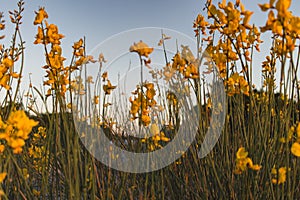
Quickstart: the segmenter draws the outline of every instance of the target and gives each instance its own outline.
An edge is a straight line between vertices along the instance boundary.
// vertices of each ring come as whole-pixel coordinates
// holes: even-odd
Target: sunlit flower
[[[44,41],[44,35],[43,30],[39,25],[38,27],[38,31],[35,37],[36,41],[35,39],[34,44],[42,44],[47,41]]]
[[[281,17],[287,17],[291,14],[290,13],[288,10],[291,4],[291,0],[278,0],[275,6],[275,7],[278,12],[278,16]]]
[[[99,96],[94,96],[93,102],[95,103],[93,104],[98,104],[99,102]]]
[[[83,39],[81,38],[77,43],[76,41],[72,47],[74,50],[77,50],[81,48],[82,46],[83,48]]]
[[[22,148],[25,144],[25,140],[28,139],[29,135],[31,132],[32,128],[38,124],[39,123],[31,119],[29,119],[23,110],[19,110],[17,111],[13,111],[9,116],[6,122],[5,122],[0,119],[0,139],[4,139],[6,140],[8,145],[12,148],[14,153],[18,154],[18,153],[22,152]]]
[[[296,142],[292,144],[291,151],[292,154],[298,157],[300,157],[300,143]]]
[[[6,172],[2,172],[1,174],[0,172],[0,183],[2,183],[6,177],[7,173]]]
[[[239,159],[243,159],[247,158],[248,154],[248,153],[245,149],[244,147],[240,147],[237,152],[236,154],[236,158]]]
[[[58,27],[54,24],[49,24],[51,25],[47,25],[47,28],[46,35],[50,43],[54,44],[58,44],[59,46],[60,42],[60,38],[61,39],[65,36],[63,35],[58,33]]]
[[[282,184],[286,182],[286,176],[287,168],[285,167],[281,167],[278,169],[272,168],[271,174],[272,173],[273,175],[277,175],[275,176],[277,177],[272,179],[272,183],[277,184]]]
[[[198,15],[193,24],[193,28],[195,28],[195,31],[194,29],[196,36],[199,35],[199,30],[201,30],[202,34],[205,35],[206,33],[205,31],[207,26],[208,26],[209,23],[205,21],[205,19],[203,15],[199,14]]]
[[[112,93],[110,92],[116,88],[116,86],[113,86],[109,80],[107,80],[107,84],[103,85],[103,89],[106,95],[108,95]]]
[[[36,13],[35,21],[34,19],[34,25],[41,24],[45,18],[48,18],[48,15],[44,8],[41,7],[38,12],[34,12]]]
[[[248,168],[253,170],[255,171],[259,171],[261,168],[261,166],[256,164],[253,164],[252,159],[248,157],[248,153],[245,149],[244,147],[240,147],[237,152],[236,155],[236,166],[234,172],[236,174],[240,174]]]
[[[155,89],[154,88],[154,84],[152,83],[147,83],[143,85],[147,88],[146,93],[146,97],[149,99],[147,100],[152,100],[154,97],[156,93]]]
[[[141,41],[137,43],[135,43],[130,47],[129,51],[131,52],[135,52],[139,54],[141,56],[147,57],[153,52],[153,48],[151,48],[146,44],[142,41]]]
[[[0,154],[4,152],[5,148],[6,147],[2,144],[0,144]]]
[[[161,38],[158,44],[158,46],[161,46],[165,40],[167,40],[171,39],[171,37],[164,34],[162,34],[162,40]]]
[[[249,96],[249,87],[248,83],[245,79],[244,76],[241,76],[237,73],[233,73],[228,79],[225,84],[227,85],[227,93],[229,96],[233,96],[234,94],[238,94],[242,93],[248,96]]]

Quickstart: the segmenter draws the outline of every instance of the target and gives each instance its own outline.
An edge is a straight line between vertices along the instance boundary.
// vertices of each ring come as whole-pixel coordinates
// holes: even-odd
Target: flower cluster
[[[295,49],[295,45],[296,39],[300,39],[300,17],[294,16],[292,15],[291,11],[288,10],[291,4],[291,0],[278,0],[274,0],[269,3],[262,4],[258,4],[263,12],[269,11],[268,15],[268,19],[265,26],[261,27],[262,32],[268,31],[272,31],[275,36],[280,36],[275,39],[275,45],[273,49],[277,56],[287,54]],[[276,17],[274,11],[277,12]]]
[[[285,167],[280,167],[279,169],[273,168],[272,169],[271,174],[275,175],[277,177],[273,178],[272,179],[272,183],[275,184],[283,184],[286,180],[286,176],[287,168]]]
[[[131,115],[133,120],[139,118],[139,123],[140,123],[145,126],[149,125],[151,121],[150,115],[150,109],[154,107],[157,104],[154,98],[156,94],[153,83],[144,83],[141,88],[139,85],[136,90],[132,93],[136,96],[130,98],[131,107],[130,112]],[[146,89],[145,91],[144,93],[144,89]]]
[[[95,63],[97,61],[95,60],[94,60],[92,56],[88,55],[89,56],[85,56],[85,47],[83,39],[82,38],[78,40],[80,41],[75,42],[73,46],[72,47],[74,51],[73,54],[74,55],[76,59],[75,63],[71,67],[71,72],[77,69],[78,69],[78,67],[89,62]]]
[[[27,140],[31,132],[32,128],[38,124],[39,123],[31,119],[29,119],[23,110],[16,110],[18,111],[13,111],[9,116],[5,123],[0,117],[0,139],[4,139],[7,143],[13,150],[14,154],[18,154],[22,152],[22,148],[25,144],[25,140]]]
[[[169,81],[175,73],[176,72],[178,72],[183,75],[184,78],[189,79],[197,79],[199,78],[198,59],[195,58],[192,52],[189,48],[188,46],[181,45],[182,51],[175,54],[172,59],[173,62],[170,64],[168,63],[164,69],[163,74],[165,78],[165,80]]]
[[[109,73],[105,72],[102,74],[103,82],[105,82],[107,83],[103,85],[103,90],[105,94],[106,95],[110,95],[112,91],[113,90],[117,87],[115,86],[113,86],[110,81],[109,79],[108,81],[108,74]]]
[[[38,130],[38,132],[33,134],[33,136],[31,144],[29,148],[28,147],[29,157],[33,159],[33,167],[38,171],[42,171],[42,166],[45,166],[45,164],[47,161],[49,157],[48,152],[47,154],[46,149],[43,141],[47,140],[46,129],[45,127],[39,127]]]
[[[229,96],[233,96],[235,94],[239,94],[241,93],[246,95],[249,96],[249,87],[248,83],[245,79],[244,76],[241,76],[237,73],[235,73],[231,75],[226,82],[227,89],[227,93]]]
[[[251,49],[254,47],[259,52],[259,46],[262,42],[260,39],[260,33],[257,27],[250,25],[250,20],[253,12],[245,9],[243,4],[237,0],[235,4],[232,2],[228,2],[227,5],[225,0],[218,4],[218,8],[214,5],[213,5],[211,0],[208,0],[206,6],[208,18],[212,20],[212,24],[207,22],[200,16],[198,16],[194,23],[194,28],[197,28],[197,34],[201,28],[203,35],[206,35],[206,29],[208,29],[210,36],[207,38],[202,38],[203,41],[207,41],[208,43],[206,50],[210,58],[209,62],[205,63],[208,67],[208,71],[212,71],[211,66],[212,61],[218,69],[220,76],[224,79],[228,78],[229,70],[233,70],[233,73],[237,73],[237,61],[239,61],[241,65],[242,71],[247,78],[245,79],[249,82],[248,62],[252,61]],[[220,38],[215,45],[213,41],[213,38],[216,34],[220,34]]]
[[[234,173],[239,174],[240,174],[248,168],[256,171],[260,170],[261,166],[256,164],[253,164],[252,159],[248,157],[248,153],[245,149],[244,147],[240,147],[237,152],[236,155],[236,167]]]
[[[0,87],[2,87],[6,89],[7,90],[11,89],[9,82],[11,78],[19,78],[20,74],[13,72],[14,63],[17,61],[21,51],[20,51],[16,48],[4,49],[2,44],[0,44]],[[11,21],[17,25],[21,24],[21,20],[22,16],[21,15],[21,11],[19,11],[19,13],[16,9],[15,12],[10,12],[11,14]],[[0,30],[4,30],[5,26],[2,13],[0,13]],[[0,39],[4,39],[4,35],[2,35],[1,37],[0,35]],[[20,5],[21,6],[24,4]]]
[[[49,52],[46,50],[46,64],[43,68],[47,70],[46,71],[48,80],[44,81],[44,85],[48,85],[52,88],[47,91],[47,96],[52,94],[51,90],[59,91],[62,96],[64,96],[67,90],[67,84],[69,84],[69,72],[68,68],[64,67],[63,62],[66,59],[62,55],[62,49],[60,46],[61,42],[59,41],[65,36],[59,33],[58,28],[55,24],[50,24],[44,19],[48,18],[48,15],[44,8],[40,8],[38,12],[36,12],[36,17],[34,21],[34,25],[38,25],[38,32],[36,36],[36,41],[35,39],[34,44],[43,44],[45,47],[47,49],[47,45],[50,44],[51,48]]]
[[[4,55],[0,62],[0,86],[3,87],[8,90],[11,88],[9,84],[10,77],[17,78],[20,76],[16,73],[13,73],[11,72],[13,67],[14,62],[13,61],[7,54],[4,54]]]
[[[205,19],[203,15],[199,14],[198,15],[193,24],[193,28],[195,28],[195,30],[194,31],[196,36],[200,35],[199,34],[200,29],[202,31],[200,32],[204,35],[206,35],[206,28],[209,24]]]
[[[162,148],[161,144],[159,142],[161,141],[166,142],[170,141],[170,138],[166,137],[164,133],[165,132],[160,131],[159,127],[156,123],[152,123],[150,127],[150,131],[151,137],[142,139],[142,142],[147,142],[149,150],[152,151],[158,148]]]

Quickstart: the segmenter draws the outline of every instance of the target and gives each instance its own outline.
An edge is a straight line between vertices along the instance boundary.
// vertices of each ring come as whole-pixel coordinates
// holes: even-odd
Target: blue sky
[[[87,49],[88,52],[100,43],[111,36],[130,29],[145,27],[158,27],[171,29],[182,33],[192,38],[194,34],[192,27],[194,20],[198,13],[204,14],[203,9],[205,0],[151,0],[89,0],[85,1],[71,0],[25,0],[25,8],[23,20],[24,22],[21,31],[26,44],[25,70],[23,76],[23,90],[28,84],[28,74],[31,73],[36,86],[41,85],[43,77],[45,73],[41,68],[45,63],[43,55],[42,46],[38,45],[33,45],[34,37],[36,33],[37,27],[33,25],[34,15],[34,10],[37,10],[41,6],[45,7],[49,17],[48,21],[57,25],[60,32],[66,36],[62,41],[63,52],[63,56],[67,58],[71,58],[71,47],[75,41],[86,35]],[[266,0],[262,1],[254,0],[244,0],[245,8],[255,12],[252,18],[251,22],[258,26],[263,26],[268,14],[260,11],[257,4],[269,2]],[[255,69],[257,85],[260,85],[260,76],[261,66],[259,61],[263,60],[265,56],[264,52],[268,51],[269,47],[268,43],[264,43],[261,48],[262,52],[257,54],[257,59]],[[16,8],[17,0],[1,0],[1,5],[0,10],[4,13],[6,21],[9,22],[8,11]],[[7,27],[5,31],[6,37],[3,44],[8,44],[11,38],[12,27],[7,22]],[[300,4],[295,0],[290,8],[296,13],[296,7],[300,8]],[[267,35],[262,38],[265,40],[270,36]],[[140,38],[136,38],[132,43],[140,40]],[[65,62],[66,66],[70,62]]]

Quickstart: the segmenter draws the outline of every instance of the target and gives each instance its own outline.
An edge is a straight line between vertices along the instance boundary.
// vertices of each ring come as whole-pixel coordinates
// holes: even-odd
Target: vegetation
[[[298,71],[300,56],[300,17],[294,16],[289,10],[292,0],[271,0],[267,3],[258,5],[261,10],[268,13],[266,25],[259,28],[249,23],[253,12],[246,9],[240,1],[232,2],[224,0],[215,5],[209,0],[205,4],[207,19],[199,13],[193,24],[198,51],[195,55],[183,44],[170,61],[166,56],[165,65],[162,71],[151,70],[153,81],[149,82],[143,80],[143,67],[155,68],[151,63],[151,54],[156,50],[140,40],[129,47],[129,51],[137,55],[141,64],[140,81],[131,98],[121,102],[122,106],[111,102],[112,93],[117,93],[117,89],[109,79],[108,72],[102,70],[106,61],[100,52],[97,60],[86,54],[84,37],[72,45],[73,51],[70,64],[66,65],[60,42],[65,36],[59,32],[57,25],[48,23],[48,14],[45,8],[39,8],[33,23],[37,28],[35,44],[45,52],[45,62],[44,66],[46,77],[44,84],[48,89],[45,94],[29,82],[28,94],[21,96],[20,87],[24,65],[24,43],[21,32],[24,1],[20,0],[15,11],[9,11],[10,21],[15,27],[10,45],[0,44],[0,88],[1,92],[0,125],[0,199],[300,199],[300,169],[299,165],[300,149],[300,101]],[[199,119],[195,139],[186,152],[179,152],[180,158],[164,168],[146,173],[131,173],[116,170],[105,165],[93,157],[86,149],[84,137],[92,130],[103,130],[108,138],[116,145],[128,151],[141,152],[152,152],[163,148],[175,138],[182,124],[182,103],[174,90],[165,91],[158,83],[158,79],[177,85],[189,100],[196,96]],[[219,111],[203,76],[217,73],[225,88],[226,96],[226,115],[222,133],[216,145],[206,157],[199,159],[198,152],[208,129],[214,127],[211,116]],[[270,32],[271,47],[261,69],[253,68],[253,62],[262,42],[260,35],[266,32]],[[86,66],[93,62],[99,62],[99,72],[95,82],[85,74]],[[264,84],[262,88],[256,88],[253,82],[253,70],[262,70]],[[140,138],[127,134],[128,129],[140,134],[150,134],[150,137]],[[165,48],[170,37],[162,34],[159,44]],[[0,31],[5,30],[4,14],[0,13]],[[45,108],[45,113],[40,113],[36,99],[40,100]],[[128,113],[118,113],[119,106],[128,107]],[[119,155],[115,155],[108,150],[111,159],[117,159]],[[199,66],[206,66],[205,72],[200,72]],[[278,72],[280,79],[275,79]]]

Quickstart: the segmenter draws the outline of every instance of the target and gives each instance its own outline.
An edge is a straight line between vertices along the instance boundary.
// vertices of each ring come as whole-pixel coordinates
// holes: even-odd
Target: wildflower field
[[[127,52],[138,60],[139,70],[135,89],[130,92],[130,97],[124,96],[119,85],[110,78],[114,72],[105,69],[108,62],[101,51],[96,58],[86,52],[86,37],[79,38],[70,48],[73,53],[67,61],[62,48],[63,38],[68,37],[59,31],[60,24],[51,23],[51,14],[43,7],[37,8],[32,24],[37,30],[32,35],[36,47],[43,51],[44,58],[44,81],[42,90],[31,82],[23,83],[25,63],[25,42],[22,36],[22,24],[25,0],[19,0],[14,11],[1,10],[0,17],[0,199],[208,199],[300,199],[300,82],[299,78],[300,54],[300,18],[290,11],[291,0],[271,0],[257,5],[266,17],[264,27],[258,27],[250,22],[253,12],[247,9],[240,0],[216,2],[208,0],[203,5],[206,15],[196,15],[191,27],[195,34],[195,47],[177,43],[173,53],[167,52],[172,36],[165,34],[163,29],[157,40],[164,62],[162,69],[151,62],[157,48],[138,38],[131,42]],[[270,45],[263,61],[258,67],[255,61],[262,45]],[[258,70],[262,75],[262,87],[258,88],[253,80]],[[97,65],[97,72],[94,77],[88,74],[89,65]],[[7,35],[7,22],[13,26],[12,35]],[[269,34],[268,42],[261,40],[262,34]],[[4,37],[12,37],[9,44],[2,43]],[[210,75],[212,82],[207,82]]]

